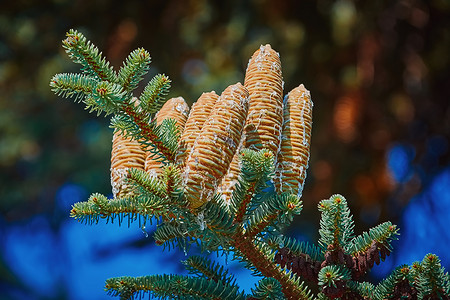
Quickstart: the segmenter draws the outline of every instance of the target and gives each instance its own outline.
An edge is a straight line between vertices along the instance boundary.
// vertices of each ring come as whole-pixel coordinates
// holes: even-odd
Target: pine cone
[[[245,80],[245,87],[249,90],[250,98],[248,116],[246,122],[246,138],[245,147],[255,150],[266,148],[271,150],[275,156],[279,147],[283,118],[283,85],[280,59],[279,54],[275,51],[267,44],[256,51],[250,60],[246,71]]]
[[[276,170],[275,171],[274,182],[277,192],[287,192],[294,193],[301,196],[306,175],[306,170],[308,166],[312,121],[312,103],[309,91],[302,84],[294,89],[286,96],[284,106],[284,122],[282,134],[282,138],[280,150],[278,154]]]
[[[199,98],[192,106],[191,110],[180,139],[180,147],[177,156],[176,160],[180,165],[184,166],[187,159],[196,139],[200,133],[205,122],[210,114],[212,110],[214,105],[219,97],[214,91],[207,93],[203,93]]]
[[[131,192],[130,189],[125,182],[127,174],[128,168],[135,168],[143,170],[145,162],[145,152],[137,141],[133,140],[129,137],[125,137],[118,131],[116,131],[113,136],[111,159],[111,182],[113,195],[114,197],[127,196]]]
[[[204,124],[201,131],[194,144],[191,153],[187,159],[184,177],[186,196],[192,209],[198,208],[213,197],[218,185],[228,169],[239,144],[248,110],[248,91],[242,84],[238,83],[226,88],[215,104],[211,113]]]

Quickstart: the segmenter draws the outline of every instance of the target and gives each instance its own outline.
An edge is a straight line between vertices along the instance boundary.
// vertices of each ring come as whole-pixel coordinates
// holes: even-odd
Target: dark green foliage
[[[50,83],[53,92],[57,95],[66,98],[74,97],[74,101],[80,101],[84,99],[87,95],[91,94],[96,87],[99,81],[96,79],[86,75],[82,74],[73,74],[64,73],[55,75],[51,80]]]
[[[117,77],[112,67],[106,60],[95,46],[84,37],[84,35],[75,30],[70,30],[67,34],[67,38],[63,42],[63,46],[69,56],[74,62],[82,65],[82,71],[86,74],[102,81],[116,82]]]
[[[332,246],[334,250],[344,245],[348,245],[353,236],[353,232],[354,224],[345,198],[340,195],[333,195],[330,199],[321,201],[318,206],[320,211],[322,212],[320,223],[320,228],[319,232],[320,236],[319,244],[324,250]]]
[[[293,194],[284,194],[280,195],[272,195],[272,197],[268,197],[265,202],[260,205],[250,213],[247,217],[248,220],[246,226],[247,226],[246,233],[251,236],[264,231],[269,226],[273,226],[279,230],[288,226],[292,220],[294,216],[300,214],[302,207],[300,198]]]
[[[370,229],[368,233],[366,232],[354,238],[351,242],[347,244],[347,248],[346,250],[350,255],[356,256],[359,252],[363,252],[370,248],[374,241],[380,244],[385,245],[389,251],[392,251],[389,241],[394,240],[398,234],[398,228],[390,222],[385,222],[375,227]]]
[[[337,289],[346,281],[350,281],[351,277],[350,271],[348,269],[338,265],[330,265],[322,268],[318,275],[318,284],[324,289],[333,288]]]
[[[233,286],[225,285],[221,282],[202,278],[192,278],[187,276],[171,275],[152,275],[154,276],[134,277],[119,277],[106,280],[106,289],[108,293],[113,296],[118,296],[122,299],[133,299],[137,294],[142,296],[145,292],[161,299],[203,299],[207,300],[212,299],[224,299],[234,300],[245,299],[244,293],[239,291],[237,286]]]
[[[421,264],[420,270],[416,276],[415,281],[416,281],[419,299],[448,299],[450,290],[450,279],[448,273],[445,272],[441,265],[440,260],[436,255],[432,254],[426,254]]]
[[[145,111],[152,115],[159,111],[165,102],[165,98],[168,93],[170,86],[171,82],[167,76],[163,74],[159,74],[152,78],[151,80],[146,86],[144,90],[139,98],[139,100],[144,111]]]
[[[215,281],[216,282],[220,282],[225,285],[230,286],[237,286],[235,277],[233,275],[229,275],[227,270],[222,266],[217,263],[211,262],[210,260],[200,256],[192,256],[183,262],[190,275],[193,275]]]
[[[142,80],[144,75],[148,72],[151,60],[150,55],[145,49],[139,48],[130,53],[119,72],[118,73],[118,82],[127,92],[131,92],[137,88],[138,83]]]
[[[268,194],[262,191],[268,187],[268,182],[273,174],[274,170],[274,155],[270,150],[264,149],[257,151],[247,149],[243,149],[240,157],[242,165],[240,174],[236,188],[233,192],[230,207],[231,212],[236,214],[237,221],[241,222],[247,212],[257,207],[262,202],[258,200]]]
[[[284,295],[283,294],[281,285],[278,281],[273,278],[266,278],[259,280],[255,287],[255,289],[252,289],[253,297],[255,299],[263,299],[267,300],[274,299],[285,299]]]

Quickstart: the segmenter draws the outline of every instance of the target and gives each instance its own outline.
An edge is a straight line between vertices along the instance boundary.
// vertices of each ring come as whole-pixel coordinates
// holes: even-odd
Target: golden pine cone
[[[131,137],[125,137],[118,131],[116,131],[113,136],[111,159],[111,181],[113,196],[115,197],[126,196],[131,192],[125,181],[128,169],[135,168],[143,170],[145,162],[145,152],[137,141],[131,139]]]
[[[221,183],[218,188],[218,192],[222,193],[222,198],[226,204],[230,204],[232,194],[238,181],[238,179],[241,167],[240,153],[243,147],[244,142],[246,137],[244,133],[241,137],[241,140],[237,150],[234,155],[231,163],[226,174],[222,179]]]
[[[162,107],[160,111],[156,115],[156,121],[159,126],[165,119],[171,118],[176,120],[179,131],[182,132],[187,119],[189,114],[189,108],[185,100],[181,97],[169,99]],[[145,171],[152,176],[156,176],[162,173],[162,163],[156,160],[151,151],[151,145],[147,152],[145,162]]]
[[[290,192],[301,196],[308,166],[312,122],[312,111],[313,103],[311,99],[310,93],[302,84],[291,91],[285,98],[284,111],[284,123],[280,150],[278,154],[274,180],[275,187],[277,192]]]
[[[248,116],[245,127],[247,137],[244,147],[256,150],[266,148],[276,154],[279,147],[283,118],[283,86],[280,55],[267,44],[256,51],[253,55],[249,62],[246,72],[244,85],[248,89],[250,96]]]
[[[187,120],[185,125],[184,130],[181,135],[180,142],[180,146],[176,161],[183,166],[193,146],[196,139],[200,133],[203,126],[205,122],[210,114],[212,110],[214,105],[219,97],[214,91],[207,93],[203,93],[196,102],[192,105],[189,116]]]
[[[212,111],[205,122],[200,133],[195,141],[193,148],[186,162],[184,177],[185,194],[189,202],[192,209],[196,209],[212,198],[222,178],[226,173],[236,151],[240,141],[248,110],[248,103],[249,95],[247,90],[242,84],[238,83],[226,88],[215,104]]]

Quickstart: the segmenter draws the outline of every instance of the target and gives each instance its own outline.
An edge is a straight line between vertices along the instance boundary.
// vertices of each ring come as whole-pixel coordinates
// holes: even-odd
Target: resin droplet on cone
[[[311,99],[310,93],[302,84],[294,89],[287,95],[285,99],[283,116],[284,120],[281,145],[277,159],[277,164],[273,181],[277,192],[288,192],[296,194],[300,196],[302,192],[308,166],[310,144],[312,123],[312,111],[313,103]]]
[[[181,96],[176,98],[172,98],[167,101],[156,115],[156,121],[159,126],[165,119],[175,119],[178,128],[181,133],[184,128],[189,112],[189,108],[185,100]],[[146,155],[145,166],[145,171],[152,176],[156,176],[162,173],[162,169],[163,164],[157,160],[149,148]]]
[[[247,90],[242,84],[238,83],[226,88],[215,104],[211,113],[204,124],[201,131],[194,144],[192,151],[187,160],[184,177],[185,187],[185,194],[189,202],[192,209],[197,208],[212,198],[222,178],[227,171],[239,144],[248,110],[248,99],[249,95]]]
[[[278,53],[272,49],[270,45],[266,45],[259,48],[253,55],[249,62],[246,72],[244,85],[248,89],[250,97],[248,115],[245,126],[246,136],[245,147],[254,150],[258,150],[266,148],[276,154],[278,150],[283,119],[283,84],[280,58]]]

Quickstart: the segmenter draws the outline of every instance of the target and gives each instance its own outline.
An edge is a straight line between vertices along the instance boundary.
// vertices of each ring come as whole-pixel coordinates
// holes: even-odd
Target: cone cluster
[[[254,150],[269,149],[276,157],[276,170],[273,182],[277,192],[287,192],[301,194],[308,165],[312,118],[312,101],[308,90],[302,85],[293,90],[283,99],[283,85],[280,56],[269,44],[261,47],[252,55],[247,67],[244,84],[238,83],[229,86],[219,95],[214,92],[203,93],[193,105],[190,111],[183,98],[172,98],[164,105],[156,117],[158,125],[166,118],[174,118],[181,133],[177,155],[175,161],[183,171],[183,187],[191,209],[196,209],[206,202],[211,200],[215,193],[220,192],[225,203],[229,201],[238,181],[240,167],[240,153],[243,148],[249,148]],[[128,140],[128,144],[133,147],[128,156],[118,156],[118,151],[113,144],[112,163],[116,166],[111,168],[113,187],[119,195],[123,185],[117,170],[123,174],[130,167],[140,168],[155,176],[159,176],[162,163],[153,158],[151,149],[138,151],[139,145]]]

